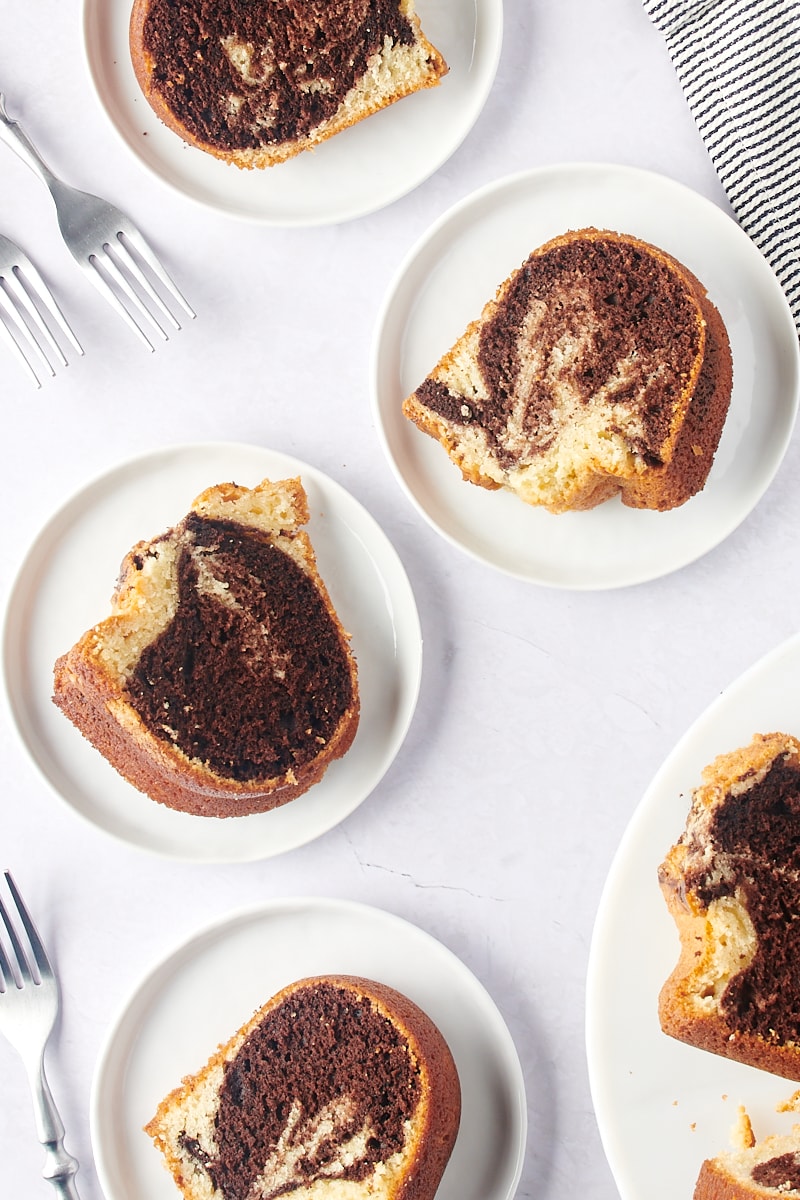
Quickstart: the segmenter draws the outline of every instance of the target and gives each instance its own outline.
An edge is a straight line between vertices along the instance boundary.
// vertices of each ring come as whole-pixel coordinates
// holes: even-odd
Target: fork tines
[[[165,271],[143,237],[125,214],[101,197],[74,188],[52,172],[17,121],[9,117],[0,91],[0,137],[34,172],[49,190],[55,204],[59,227],[67,248],[95,286],[135,333],[148,349],[155,349],[150,337],[153,331],[168,341],[167,325],[179,330],[181,326],[173,310],[175,301],[190,319],[196,315]]]
[[[35,926],[9,871],[4,871],[4,877],[28,939],[29,947],[24,950],[16,927],[0,896],[0,914],[12,948],[22,984],[35,984],[51,970],[48,958]],[[11,986],[18,986],[10,960],[0,941],[0,992],[8,990]]]
[[[41,386],[40,374],[43,370],[51,376],[56,374],[56,365],[67,366],[68,361],[54,333],[62,334],[80,356],[83,350],[54,297],[34,264],[21,249],[7,238],[0,235],[0,335],[37,387]]]
[[[164,340],[169,340],[167,325],[178,331],[182,325],[173,312],[175,301],[191,320],[196,314],[165,270],[140,232],[128,223],[125,228],[118,231],[114,240],[104,243],[101,254],[89,254],[87,272],[92,281],[148,349],[155,350],[149,335],[154,332]]]

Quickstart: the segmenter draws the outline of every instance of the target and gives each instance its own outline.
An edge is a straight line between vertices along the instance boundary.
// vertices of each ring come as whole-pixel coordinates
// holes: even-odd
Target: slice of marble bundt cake
[[[142,91],[158,117],[187,143],[241,168],[263,168],[275,165],[315,146],[411,93],[437,85],[448,68],[440,53],[424,36],[412,0],[229,0],[223,5],[197,0],[134,0],[129,37],[133,67]]]
[[[459,1077],[450,1051],[437,1026],[409,998],[380,983],[350,976],[324,976],[301,980],[280,991],[213,1055],[205,1066],[164,1099],[147,1128],[186,1200],[274,1200],[287,1195],[299,1200],[432,1200],[450,1156],[459,1126],[461,1106]]]
[[[757,735],[747,747],[720,756],[703,771],[703,784],[694,791],[684,833],[669,852],[659,870],[659,882],[681,938],[680,960],[659,994],[659,1017],[664,1032],[697,1047],[794,1080],[800,1080],[800,777],[800,741],[786,734]]]
[[[403,405],[403,413],[426,433],[438,440],[469,482],[491,489],[505,488],[529,503],[556,512],[590,508],[618,494],[628,506],[662,510],[680,505],[705,486],[731,400],[732,366],[728,337],[720,315],[693,274],[665,252],[631,236],[593,229],[565,233],[539,248],[501,285],[495,296]]]
[[[128,781],[155,800],[176,809],[203,816],[229,817],[270,809],[295,798],[321,779],[329,764],[349,750],[359,721],[357,667],[345,633],[318,570],[312,545],[303,527],[310,515],[300,479],[261,483],[253,490],[226,483],[201,493],[180,525],[132,549],[125,558],[108,617],[87,631],[54,666],[54,700],[61,710]]]

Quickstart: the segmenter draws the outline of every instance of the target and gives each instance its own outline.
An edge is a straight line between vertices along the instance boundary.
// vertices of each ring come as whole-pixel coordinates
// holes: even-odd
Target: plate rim
[[[657,815],[657,803],[662,796],[665,783],[687,757],[694,743],[707,736],[719,723],[721,713],[734,712],[740,697],[747,694],[754,680],[767,677],[782,663],[794,659],[800,664],[800,632],[796,632],[773,646],[728,682],[686,728],[656,770],[633,810],[612,855],[597,905],[587,958],[584,1027],[588,1080],[598,1131],[609,1168],[622,1197],[638,1196],[637,1180],[622,1152],[623,1139],[609,1112],[608,1093],[613,1092],[614,1084],[602,1066],[600,1009],[605,1012],[608,1006],[598,1005],[598,998],[603,990],[603,956],[615,907],[622,869],[631,857],[631,849]],[[754,1073],[753,1080],[771,1082],[785,1091],[790,1090],[792,1082],[714,1055],[709,1064],[721,1071]],[[693,782],[686,781],[686,791],[698,785],[701,779],[698,773]],[[683,793],[684,812],[688,809],[689,797]],[[665,981],[674,961],[667,967],[661,982]],[[688,1049],[675,1041],[677,1052]],[[729,1148],[721,1141],[718,1152]],[[677,957],[678,937],[675,931],[675,952]],[[654,993],[652,1000],[654,1014],[657,997]],[[672,840],[678,836],[680,828],[676,826]],[[732,1109],[728,1115],[731,1123],[735,1115]],[[664,842],[663,853],[667,852],[669,843]],[[701,1157],[699,1152],[697,1166],[699,1172]],[[656,879],[652,888],[657,891]]]
[[[457,136],[449,138],[426,165],[422,173],[411,172],[411,182],[405,182],[377,200],[343,207],[340,211],[291,216],[286,213],[276,216],[215,201],[211,196],[195,194],[196,190],[159,170],[155,164],[137,150],[136,145],[127,137],[110,111],[91,47],[90,26],[96,7],[123,0],[81,0],[81,45],[84,65],[93,94],[109,126],[134,161],[173,193],[204,209],[248,224],[287,229],[320,228],[356,220],[381,211],[402,199],[424,184],[456,153],[476,124],[491,93],[500,63],[504,33],[504,0],[472,0],[476,17],[476,27],[488,25],[488,36],[485,42],[486,64],[467,117],[458,124]],[[201,154],[205,153],[190,146],[176,134],[176,150]],[[147,104],[140,92],[136,98]]]
[[[212,918],[175,940],[140,972],[117,1005],[105,1030],[95,1061],[89,1096],[89,1125],[96,1170],[101,1187],[110,1200],[142,1200],[146,1198],[118,1195],[111,1184],[108,1166],[110,1159],[104,1139],[100,1134],[103,1121],[103,1099],[109,1095],[108,1075],[111,1071],[111,1060],[121,1038],[129,1042],[135,1030],[125,1030],[125,1022],[141,1022],[137,1006],[153,1007],[147,992],[158,994],[159,977],[179,973],[185,962],[198,956],[204,943],[218,943],[228,929],[266,924],[287,912],[334,916],[342,922],[372,922],[389,931],[399,930],[406,937],[425,943],[465,984],[483,1011],[492,1016],[492,1043],[501,1053],[500,1063],[509,1101],[509,1111],[515,1123],[513,1133],[514,1157],[509,1160],[506,1187],[501,1200],[513,1200],[522,1174],[527,1144],[528,1126],[527,1096],[524,1073],[516,1044],[504,1017],[487,987],[459,956],[431,932],[407,918],[380,906],[349,898],[304,894],[280,896],[240,906]],[[126,1064],[130,1057],[126,1047]]]
[[[369,369],[370,406],[378,440],[398,486],[422,518],[443,540],[474,560],[509,577],[555,590],[576,591],[599,591],[635,586],[662,578],[696,562],[720,545],[745,521],[765,495],[783,463],[800,414],[800,343],[786,296],[766,258],[733,217],[720,206],[685,183],[663,173],[639,166],[598,160],[573,160],[525,168],[491,179],[452,204],[428,226],[405,253],[387,285],[377,312],[370,346]],[[386,402],[381,384],[385,368],[387,327],[398,305],[402,311],[401,338],[407,336],[409,321],[402,289],[414,267],[418,266],[451,226],[457,226],[472,209],[478,212],[492,197],[561,177],[579,176],[582,183],[613,175],[617,181],[645,181],[649,186],[672,190],[705,211],[737,238],[748,256],[770,282],[773,299],[781,314],[781,343],[784,353],[791,349],[793,386],[787,406],[790,414],[770,470],[761,475],[761,485],[746,511],[739,512],[721,527],[722,533],[681,561],[662,570],[630,571],[619,583],[600,580],[564,581],[552,577],[552,570],[527,570],[502,563],[460,540],[456,534],[442,526],[417,495],[398,462],[383,415]],[[433,254],[431,259],[434,269],[440,260]]]
[[[124,845],[174,862],[227,864],[263,861],[297,849],[330,832],[351,816],[373,794],[393,764],[407,736],[418,705],[423,669],[423,642],[421,620],[410,578],[398,553],[385,531],[361,502],[339,482],[319,468],[291,454],[255,443],[211,440],[160,445],[121,459],[90,476],[82,485],[76,486],[47,513],[13,570],[0,615],[0,689],[16,739],[41,780],[62,805],[90,827]],[[357,513],[381,547],[382,559],[379,577],[396,603],[392,606],[390,618],[397,642],[398,623],[406,632],[402,655],[395,655],[404,704],[395,716],[379,764],[379,770],[363,788],[353,789],[361,798],[351,802],[330,822],[324,823],[310,835],[291,838],[276,849],[251,838],[249,851],[238,855],[214,853],[209,849],[181,854],[140,831],[137,839],[116,828],[112,818],[101,823],[65,796],[38,757],[25,732],[19,713],[20,702],[10,679],[13,624],[19,622],[17,598],[42,549],[60,520],[94,492],[102,491],[115,477],[153,464],[154,469],[173,458],[197,455],[265,455],[310,478]],[[243,816],[234,820],[264,823],[270,812]],[[394,583],[383,573],[386,566],[390,567]],[[204,823],[208,818],[197,817],[192,820]],[[136,790],[120,776],[126,787]],[[324,786],[324,776],[315,787]]]

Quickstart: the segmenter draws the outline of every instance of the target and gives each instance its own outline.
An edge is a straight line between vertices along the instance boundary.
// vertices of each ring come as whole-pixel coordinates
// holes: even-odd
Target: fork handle
[[[48,188],[59,182],[44,161],[36,148],[17,121],[10,118],[7,113],[5,106],[5,97],[0,92],[0,140],[10,147],[40,178]]]
[[[63,1147],[64,1127],[54,1101],[41,1063],[38,1070],[31,1075],[31,1085],[38,1137],[45,1149],[45,1165],[42,1172],[43,1176],[50,1181],[61,1200],[81,1200],[73,1181],[79,1167],[78,1161]]]

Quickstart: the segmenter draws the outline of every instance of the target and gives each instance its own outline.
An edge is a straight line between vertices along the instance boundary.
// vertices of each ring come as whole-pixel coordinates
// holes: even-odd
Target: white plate
[[[717,207],[676,182],[638,169],[598,164],[576,164],[534,170],[492,183],[450,210],[409,253],[391,287],[378,322],[372,356],[372,393],[377,427],[400,484],[421,513],[441,535],[479,560],[519,578],[555,587],[597,589],[637,583],[672,572],[712,549],[747,516],[770,482],[784,454],[793,427],[798,403],[798,340],[787,303],[769,267],[741,229]],[[535,248],[564,230],[587,226],[606,227],[638,236],[671,252],[698,275],[721,312],[730,334],[734,366],[734,394],[719,450],[705,491],[681,508],[665,514],[630,510],[614,500],[587,513],[552,514],[525,505],[509,492],[489,492],[465,482],[440,445],[402,417],[401,405],[516,266]]]
[[[587,987],[587,1050],[592,1094],[602,1139],[622,1200],[669,1200],[691,1196],[702,1160],[728,1150],[739,1103],[747,1106],[758,1138],[774,1131],[788,1132],[798,1115],[775,1113],[775,1103],[792,1095],[795,1084],[677,1042],[661,1033],[657,1013],[657,994],[678,960],[679,938],[657,884],[657,868],[684,828],[692,789],[701,783],[701,769],[719,754],[748,744],[755,733],[778,731],[800,736],[800,637],[795,637],[767,656],[729,687],[686,734],[656,776],[629,825],[614,860],[599,907],[591,946]]]
[[[229,215],[279,226],[309,226],[344,221],[377,210],[413,190],[442,165],[466,137],[482,109],[494,79],[502,43],[502,0],[418,0],[417,9],[426,35],[443,55],[451,68],[438,87],[409,96],[328,141],[314,151],[264,171],[242,171],[184,143],[158,120],[143,97],[132,68],[127,37],[131,0],[84,0],[84,39],[90,74],[102,105],[121,138],[143,164],[173,188],[192,199]]]
[[[5,682],[12,714],[25,745],[48,781],[75,811],[106,831],[134,845],[166,855],[200,861],[245,861],[269,857],[312,840],[348,816],[373,790],[399,750],[413,714],[420,683],[422,648],[419,620],[409,581],[395,552],[371,516],[339,485],[302,461],[259,447],[225,443],[169,448],[122,465],[85,487],[50,520],[26,557],[10,596],[3,641]],[[129,785],[82,737],[51,701],[53,664],[88,627],[108,614],[110,597],[124,553],[139,540],[155,536],[181,519],[197,494],[212,484],[231,480],[251,487],[265,477],[276,479],[301,476],[312,514],[308,527],[321,573],[347,631],[358,663],[362,719],[349,753],[329,767],[321,782],[297,799],[269,813],[225,819],[190,816],[155,803]]]
[[[437,1200],[512,1200],[521,1172],[527,1121],[524,1084],[519,1060],[507,1027],[489,995],[461,961],[431,936],[401,919],[380,910],[344,901],[300,898],[274,902],[230,917],[195,936],[155,968],[135,991],[113,1026],[97,1066],[91,1101],[92,1140],[99,1177],[107,1200],[175,1200],[175,1187],[159,1155],[142,1129],[163,1097],[187,1074],[200,1069],[216,1046],[225,1040],[264,1002],[286,984],[309,975],[332,973],[356,974],[391,985],[413,999],[438,1024],[454,1056],[462,1087],[462,1120],[456,1144],[437,1194]],[[225,980],[225,987],[208,985],[212,980]]]

